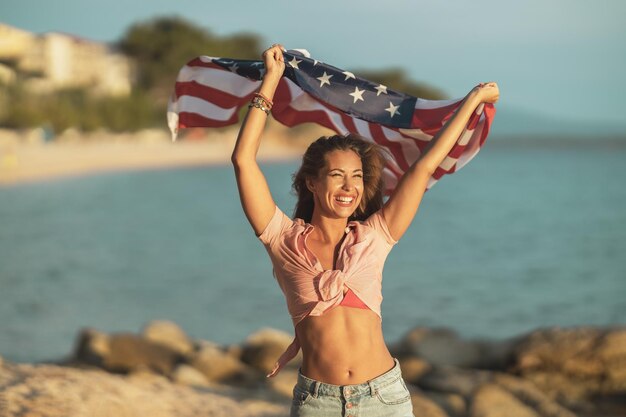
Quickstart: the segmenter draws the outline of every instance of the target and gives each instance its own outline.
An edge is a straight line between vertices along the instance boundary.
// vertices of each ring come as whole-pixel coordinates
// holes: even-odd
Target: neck
[[[347,227],[348,219],[346,218],[332,218],[324,216],[315,209],[314,209],[310,223],[316,228],[312,233],[316,233],[316,238],[321,241],[328,243],[335,243],[341,240],[345,232],[345,228]]]

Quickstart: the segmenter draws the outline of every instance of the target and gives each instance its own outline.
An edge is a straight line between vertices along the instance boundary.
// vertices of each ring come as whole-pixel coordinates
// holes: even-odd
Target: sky
[[[478,82],[496,81],[500,89],[499,105],[572,121],[626,124],[626,52],[626,0],[527,0],[513,1],[491,0],[387,0],[334,0],[299,1],[295,0],[241,0],[218,2],[207,0],[134,0],[95,2],[80,0],[1,0],[0,5],[0,22],[34,32],[61,31],[98,41],[113,42],[119,40],[131,24],[160,16],[180,16],[219,35],[247,32],[261,35],[265,44],[281,43],[287,48],[307,48],[313,57],[343,69],[403,67],[412,79],[437,87],[451,98],[461,98]]]

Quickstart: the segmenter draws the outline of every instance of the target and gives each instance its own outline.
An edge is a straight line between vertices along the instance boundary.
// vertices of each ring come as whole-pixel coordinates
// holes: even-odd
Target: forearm
[[[425,148],[420,157],[413,166],[413,169],[426,170],[432,174],[435,170],[447,156],[468,123],[469,119],[480,103],[477,91],[472,90],[464,99],[460,107],[437,134],[432,138],[430,142]]]
[[[231,158],[233,163],[255,160],[259,148],[261,135],[266,123],[268,115],[261,109],[254,107],[250,107],[242,123]],[[258,92],[272,101],[279,80],[271,79],[264,79]]]

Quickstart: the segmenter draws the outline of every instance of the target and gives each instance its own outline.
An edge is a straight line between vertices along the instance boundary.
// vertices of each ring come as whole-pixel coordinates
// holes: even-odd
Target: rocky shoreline
[[[241,344],[224,346],[205,340],[193,340],[174,322],[153,320],[138,333],[105,333],[89,328],[82,329],[77,336],[74,350],[67,357],[53,363],[22,364],[0,359],[0,417],[39,416],[43,417],[104,416],[287,416],[302,352],[274,378],[265,377],[276,359],[291,341],[291,335],[271,328],[262,329],[252,334]],[[546,417],[592,416],[603,417],[626,416],[626,326],[606,327],[546,328],[501,341],[463,339],[451,330],[419,327],[410,330],[389,348],[393,356],[399,358],[404,378],[411,392],[415,415],[421,417],[495,417],[499,416]]]

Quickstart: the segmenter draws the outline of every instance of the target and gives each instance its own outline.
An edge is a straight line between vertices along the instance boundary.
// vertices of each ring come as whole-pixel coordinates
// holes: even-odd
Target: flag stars
[[[345,81],[349,79],[350,78],[355,79],[355,78],[354,74],[348,71],[343,71],[342,74],[343,74],[347,77],[343,80]]]
[[[381,93],[384,94],[388,94],[387,91],[387,86],[380,84],[379,83],[378,87],[374,88],[377,90],[377,95],[378,97]]]
[[[397,113],[397,115],[401,115],[402,114],[398,111],[399,105],[398,106],[394,106],[392,102],[390,102],[389,107],[386,109],[384,110],[390,113],[390,117],[393,118]]]
[[[229,70],[234,73],[237,73],[238,66],[235,62],[235,64],[229,67]]]
[[[355,87],[355,91],[354,92],[349,94],[349,95],[353,96],[354,102],[353,100],[353,104],[357,102],[359,100],[364,101],[362,94],[366,91],[364,90],[359,90],[358,87]]]
[[[294,56],[292,60],[288,62],[291,67],[297,69],[299,69],[298,64],[302,62],[301,60],[297,60]]]
[[[320,88],[324,86],[324,84],[326,84],[330,85],[330,81],[328,80],[334,75],[328,75],[324,70],[324,72],[323,76],[319,77],[316,78],[319,80],[320,80]]]

